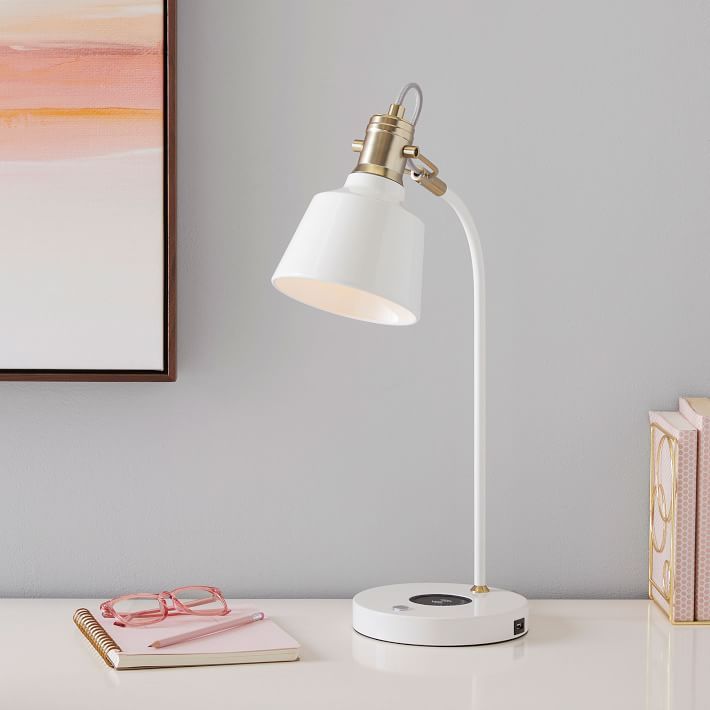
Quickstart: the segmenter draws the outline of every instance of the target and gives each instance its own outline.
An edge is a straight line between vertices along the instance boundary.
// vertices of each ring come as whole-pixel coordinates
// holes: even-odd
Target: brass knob
[[[417,158],[419,154],[419,150],[417,146],[408,145],[403,148],[403,155],[407,158]]]
[[[364,142],[363,140],[356,139],[352,141],[352,151],[357,153],[361,152],[363,148]]]

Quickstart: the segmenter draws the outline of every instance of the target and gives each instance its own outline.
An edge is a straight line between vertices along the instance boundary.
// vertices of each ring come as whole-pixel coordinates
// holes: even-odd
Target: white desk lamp
[[[407,83],[387,114],[371,116],[364,140],[353,141],[352,150],[359,153],[358,163],[341,189],[315,194],[271,280],[274,286],[284,294],[303,303],[334,314],[378,324],[405,325],[417,323],[420,313],[424,224],[404,207],[403,174],[409,174],[413,180],[449,204],[461,221],[469,245],[473,269],[474,361],[474,585],[447,583],[416,583],[384,586],[363,591],[353,598],[353,626],[356,631],[375,639],[408,644],[442,646],[487,644],[516,638],[528,632],[528,600],[515,593],[486,586],[485,563],[485,284],[481,244],[473,219],[462,201],[438,176],[438,168],[413,145],[414,131],[423,100],[419,85]],[[404,119],[403,101],[410,89],[416,92],[416,103],[411,123]]]

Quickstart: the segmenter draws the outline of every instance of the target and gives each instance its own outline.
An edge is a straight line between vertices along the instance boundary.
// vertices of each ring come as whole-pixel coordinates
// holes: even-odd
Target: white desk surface
[[[72,623],[72,613],[78,606],[97,609],[97,600],[0,600],[0,708],[9,710],[44,709],[140,710],[161,708],[199,710],[239,709],[416,710],[456,710],[460,708],[573,710],[602,709],[704,710],[710,707],[710,627],[673,627],[647,601],[531,601],[530,633],[524,638],[496,645],[467,648],[428,648],[386,644],[357,635],[350,627],[350,600],[239,600],[260,607],[302,643],[301,661],[286,663],[116,672],[107,667]]]

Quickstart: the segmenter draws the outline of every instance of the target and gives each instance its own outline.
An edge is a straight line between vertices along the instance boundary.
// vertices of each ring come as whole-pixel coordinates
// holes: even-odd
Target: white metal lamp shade
[[[312,200],[272,278],[273,285],[284,294],[300,302],[334,314],[368,322],[391,325],[408,325],[416,322],[420,315],[424,226],[421,220],[403,207],[404,188],[394,181],[374,175],[350,174],[342,189],[317,194]]]

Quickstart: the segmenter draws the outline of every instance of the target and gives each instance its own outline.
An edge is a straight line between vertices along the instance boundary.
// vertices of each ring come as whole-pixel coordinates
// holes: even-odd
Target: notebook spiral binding
[[[106,663],[113,669],[114,665],[109,656],[109,652],[114,651],[121,653],[121,649],[110,636],[96,620],[89,610],[85,608],[81,608],[76,610],[73,616],[73,621],[82,633],[89,641]]]

